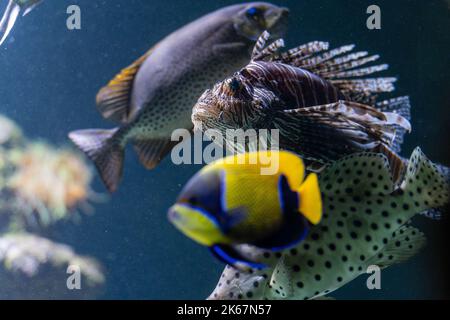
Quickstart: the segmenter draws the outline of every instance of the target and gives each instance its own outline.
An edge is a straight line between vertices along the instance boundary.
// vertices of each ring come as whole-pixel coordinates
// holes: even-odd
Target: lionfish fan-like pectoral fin
[[[385,268],[398,263],[404,262],[416,255],[426,244],[426,239],[423,233],[417,229],[411,226],[405,225],[393,233],[392,237],[381,251],[382,254],[377,254],[367,261],[367,267],[375,265],[381,268]]]
[[[324,163],[338,159],[348,154],[366,151],[373,151],[378,145],[384,144],[388,147],[394,137],[394,129],[390,119],[383,113],[371,107],[349,101],[340,101],[330,104],[282,111],[277,114],[273,121],[276,128],[280,130],[280,141],[291,150],[298,152],[309,160],[314,160]]]
[[[168,138],[159,138],[161,139],[137,140],[133,142],[134,147],[138,155],[140,161],[144,167],[148,169],[152,169],[156,167],[160,162],[171,150],[178,142],[172,141]]]
[[[111,130],[91,129],[74,131],[69,134],[69,137],[75,145],[85,153],[94,163],[105,185],[110,192],[114,192],[116,190],[122,176],[123,166],[124,150],[122,146],[115,141],[114,136],[118,130],[117,128]]]
[[[123,70],[110,81],[107,85],[100,89],[96,97],[97,108],[104,118],[115,122],[126,123],[129,119],[131,115],[135,113],[135,110],[131,110],[131,95],[135,77],[140,68],[152,51],[152,49],[132,64]]]
[[[264,264],[257,262],[251,260],[245,257],[237,250],[233,247],[228,245],[215,245],[211,247],[210,246],[210,250],[213,255],[221,261],[237,269],[241,270],[245,270],[249,268],[252,268],[260,270],[266,267]]]
[[[411,108],[410,101],[408,96],[402,96],[404,97],[399,97],[387,100],[382,101],[376,104],[374,107],[382,112],[387,112],[397,114],[407,120],[411,120],[411,111],[410,113]],[[391,147],[394,152],[399,153],[401,150],[401,146],[404,140],[404,136],[408,130],[408,129],[399,125],[396,128],[396,135]]]

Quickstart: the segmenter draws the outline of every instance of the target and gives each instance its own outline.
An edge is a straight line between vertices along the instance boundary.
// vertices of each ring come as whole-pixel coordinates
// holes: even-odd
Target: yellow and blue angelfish
[[[264,268],[264,265],[243,256],[234,246],[241,244],[248,244],[261,248],[279,251],[293,246],[305,238],[311,224],[315,225],[320,222],[322,214],[322,204],[317,175],[311,172],[305,180],[305,170],[303,162],[297,155],[284,151],[267,151],[241,154],[220,159],[206,166],[191,178],[180,194],[175,205],[169,208],[168,218],[182,233],[202,245],[209,247],[213,254],[222,261],[236,267],[243,265],[254,268]],[[275,169],[271,174],[267,174],[268,159],[270,166]]]

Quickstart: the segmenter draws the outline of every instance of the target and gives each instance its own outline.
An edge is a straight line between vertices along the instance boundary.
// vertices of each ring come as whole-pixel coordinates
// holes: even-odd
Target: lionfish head
[[[245,80],[237,74],[217,84],[211,89],[206,90],[199,99],[193,109],[192,118],[195,130],[200,130],[204,131],[208,129],[237,129],[245,127],[252,112],[254,103],[253,93],[253,89],[250,85],[246,84]]]

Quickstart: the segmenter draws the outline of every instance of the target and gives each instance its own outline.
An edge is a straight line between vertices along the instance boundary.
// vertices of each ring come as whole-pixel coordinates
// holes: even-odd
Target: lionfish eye
[[[229,82],[229,86],[231,90],[235,92],[241,87],[241,83],[238,79],[234,78],[231,78],[233,79]]]
[[[258,8],[254,7],[250,7],[246,12],[246,16],[249,18],[256,19],[260,17],[262,13],[262,10]]]

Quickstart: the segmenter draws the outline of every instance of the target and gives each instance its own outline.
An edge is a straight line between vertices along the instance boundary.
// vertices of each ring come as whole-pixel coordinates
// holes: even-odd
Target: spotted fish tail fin
[[[428,218],[435,220],[440,220],[443,218],[448,216],[448,211],[449,213],[450,208],[449,206],[445,206],[447,207],[436,209],[434,208],[420,213]],[[440,164],[436,164],[438,170],[446,180],[448,185],[450,185],[450,168],[446,166]]]
[[[445,207],[449,204],[450,196],[450,186],[447,178],[436,165],[426,158],[420,148],[416,148],[411,156],[407,167],[404,181],[401,186],[401,189],[406,193],[414,198],[416,206],[419,212],[431,209],[437,209]]]
[[[115,128],[110,130],[94,129],[79,130],[71,132],[69,136],[73,143],[87,155],[94,163],[99,173],[102,180],[109,191],[113,192],[116,190],[122,175],[123,167],[124,149],[119,142],[120,141],[117,136],[119,129]]]

